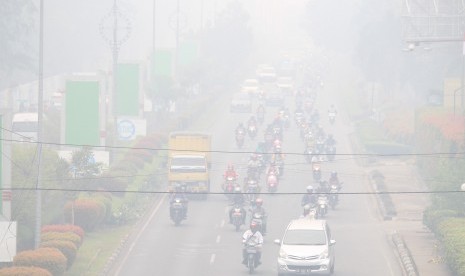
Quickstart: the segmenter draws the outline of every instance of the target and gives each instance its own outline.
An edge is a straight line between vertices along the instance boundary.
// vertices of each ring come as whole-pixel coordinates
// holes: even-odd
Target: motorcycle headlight
[[[325,259],[329,258],[329,252],[327,248],[325,251],[321,253],[320,258],[321,259]]]
[[[279,254],[280,257],[286,259],[288,256],[286,252],[282,249],[280,249]]]

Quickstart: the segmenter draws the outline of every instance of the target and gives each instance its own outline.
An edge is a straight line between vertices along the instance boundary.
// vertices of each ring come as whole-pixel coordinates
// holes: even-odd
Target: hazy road
[[[247,274],[247,270],[241,263],[241,236],[244,229],[237,233],[228,222],[228,202],[223,195],[210,195],[207,201],[190,201],[188,219],[179,227],[175,227],[169,218],[168,211],[169,204],[165,199],[154,212],[150,222],[127,253],[122,253],[122,259],[114,269],[115,275],[238,275]],[[377,216],[375,201],[371,195],[346,195],[340,197],[340,203],[334,211],[330,211],[327,217],[333,236],[336,241],[336,262],[334,275],[403,275],[400,267],[387,238],[387,234]],[[264,195],[264,206],[269,214],[268,229],[263,248],[262,264],[256,271],[256,275],[276,275],[276,261],[279,247],[273,243],[274,239],[281,237],[289,221],[299,216],[302,210],[300,203],[301,195],[277,195]],[[235,147],[233,132],[238,122],[247,120],[250,114],[232,114],[228,112],[229,103],[225,102],[222,114],[214,114],[216,119],[205,125],[203,130],[213,134],[213,149],[231,151],[254,151],[257,142],[247,139],[244,148],[240,150]],[[352,156],[337,156],[336,161],[322,164],[323,178],[327,179],[331,170],[337,170],[344,185],[342,192],[368,192],[368,185],[363,168],[359,167]],[[313,183],[309,164],[305,163],[303,156],[288,154],[285,161],[285,173],[277,192],[304,192],[307,185]],[[329,125],[324,111],[327,107],[331,86],[327,86],[326,96],[320,94],[317,102],[322,118],[322,123],[326,132],[333,133],[338,143],[337,149],[338,153],[352,153],[348,136],[352,131],[343,115],[338,117],[334,126]],[[213,159],[212,192],[220,192],[221,176],[229,161],[243,168],[247,163],[249,154],[215,153]],[[283,152],[299,153],[303,151],[303,144],[299,137],[298,130],[294,122],[284,135]],[[271,121],[278,108],[267,108],[267,121]],[[292,98],[287,98],[287,104],[293,113],[294,107]],[[262,139],[264,133],[260,132],[256,140]],[[244,175],[245,169],[239,169],[239,173]]]

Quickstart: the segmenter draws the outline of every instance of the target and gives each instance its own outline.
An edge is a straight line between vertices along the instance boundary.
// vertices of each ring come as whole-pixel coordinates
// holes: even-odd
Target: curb
[[[403,268],[406,275],[409,276],[419,276],[416,265],[413,259],[409,250],[401,236],[396,231],[391,237],[392,241],[394,244]]]
[[[392,220],[397,214],[395,207],[389,194],[382,193],[387,191],[384,184],[384,176],[378,171],[375,170],[370,172],[369,177],[369,181],[371,186],[373,190],[376,194],[376,200],[383,220]]]

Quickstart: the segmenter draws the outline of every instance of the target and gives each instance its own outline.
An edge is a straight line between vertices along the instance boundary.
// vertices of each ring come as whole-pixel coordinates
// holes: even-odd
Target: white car
[[[289,224],[282,239],[273,241],[280,246],[279,254],[277,262],[278,275],[289,275],[293,274],[297,275],[322,274],[330,275],[334,272],[335,260],[334,246],[336,241],[331,238],[331,233],[328,225],[325,220],[318,220],[310,218],[303,218],[292,220]]]

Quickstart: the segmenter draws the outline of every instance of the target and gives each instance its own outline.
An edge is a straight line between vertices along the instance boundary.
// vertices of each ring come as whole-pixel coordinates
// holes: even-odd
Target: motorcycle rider
[[[248,126],[256,126],[257,122],[255,116],[252,115],[249,119],[248,122]]]
[[[180,199],[182,204],[182,208],[183,218],[185,219],[187,218],[188,200],[187,196],[185,193],[185,187],[181,185],[177,185],[175,188],[174,192],[170,194],[170,201],[169,199],[170,205],[170,217],[173,211],[173,203],[175,203],[176,199]]]
[[[325,142],[325,143],[327,147],[334,146],[335,146],[336,142],[332,134],[328,134],[327,138]]]
[[[301,201],[301,206],[309,205],[311,207],[317,204],[317,198],[314,192],[313,186],[310,185],[306,187],[306,189],[307,193],[305,194],[304,195]]]
[[[242,122],[240,122],[236,128],[236,130],[235,131],[236,135],[240,133],[244,133],[242,134],[246,133],[246,130]]]
[[[328,110],[328,114],[335,113],[333,114],[337,114],[337,110],[334,104],[331,104]]]
[[[239,175],[236,172],[233,165],[230,163],[229,162],[227,169],[224,173],[224,179],[227,179],[228,177],[232,177],[236,180]]]
[[[318,186],[317,191],[318,193],[323,195],[324,194],[328,194],[330,191],[330,186],[329,186],[327,181],[320,181],[319,184],[319,188]]]
[[[242,237],[242,242],[245,246],[249,241],[254,241],[256,245],[257,251],[257,265],[261,264],[261,250],[263,243],[263,237],[260,231],[259,230],[259,226],[256,222],[252,221],[250,225],[250,229],[244,232],[244,233]],[[243,260],[242,264],[247,265],[247,252],[245,247],[244,246],[243,253]]]
[[[333,184],[337,184],[335,185],[339,186],[339,181],[338,176],[336,171],[332,171],[330,175],[329,183],[332,185]]]
[[[234,211],[234,207],[236,206],[240,206],[241,208],[241,214],[243,215],[242,220],[243,225],[245,223],[246,215],[246,211],[244,207],[243,207],[246,201],[245,196],[242,192],[240,186],[236,186],[234,190],[234,194],[232,198],[232,207],[229,212],[229,215],[230,223],[232,223],[232,215]]]
[[[257,198],[254,203],[250,208],[250,211],[252,215],[252,219],[253,221],[254,214],[257,213],[261,215],[262,219],[261,231],[264,233],[266,232],[266,222],[267,214],[264,208],[263,207],[263,199],[261,198]]]
[[[258,156],[256,153],[252,153],[247,165],[248,171],[248,177],[252,177],[253,178],[258,179],[258,175],[260,166],[261,165],[259,159],[258,161]]]
[[[303,208],[303,212],[301,216],[299,217],[302,218],[313,218],[315,217],[314,214],[311,213],[312,208],[309,204],[305,204]]]

